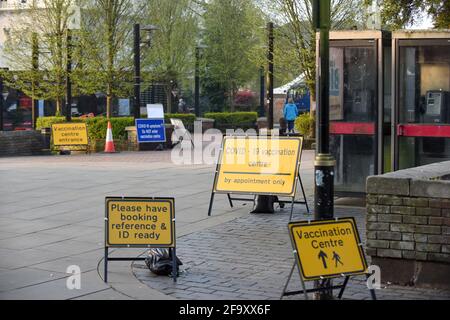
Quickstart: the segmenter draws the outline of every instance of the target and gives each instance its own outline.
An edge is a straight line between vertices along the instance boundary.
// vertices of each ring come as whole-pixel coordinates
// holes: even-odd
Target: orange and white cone
[[[115,148],[113,140],[112,128],[111,123],[109,120],[108,123],[106,138],[105,148],[104,152],[107,153],[116,153]]]

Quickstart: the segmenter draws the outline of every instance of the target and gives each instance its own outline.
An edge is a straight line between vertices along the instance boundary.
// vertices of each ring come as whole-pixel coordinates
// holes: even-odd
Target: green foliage
[[[170,123],[170,118],[176,118],[182,120],[186,128],[192,128],[196,119],[196,118],[195,114],[174,113],[173,113],[167,113],[163,116],[165,116],[165,121],[166,123]]]
[[[211,112],[209,113],[205,113],[205,118],[210,118],[215,120],[214,125],[215,128],[222,129],[232,128],[234,129],[241,128],[243,129],[254,128],[257,120],[257,112],[225,112],[215,113]]]
[[[86,121],[88,129],[88,135],[91,140],[104,140],[106,137],[106,135],[108,120],[106,117],[94,117],[92,118],[86,118]],[[126,139],[126,133],[125,128],[131,126],[135,126],[134,117],[118,117],[116,118],[110,118],[112,128],[113,138],[116,139]]]
[[[37,1],[30,2],[25,14],[17,15],[7,35],[3,50],[4,58],[7,62],[11,70],[20,70],[13,72],[1,72],[0,76],[5,80],[7,86],[20,90],[34,99],[55,100],[57,112],[61,110],[66,87],[66,77],[67,33],[68,23],[74,13],[73,6],[77,0],[41,0],[38,5]]]
[[[275,74],[276,80],[285,82],[283,84],[294,79],[304,72],[305,81],[309,88],[312,96],[315,96],[316,65],[315,63],[316,55],[315,51],[316,37],[316,30],[313,24],[312,17],[312,4],[311,0],[269,0],[270,11],[278,14],[280,27],[275,28]],[[331,30],[351,29],[361,23],[363,10],[363,0],[331,0]]]
[[[195,59],[194,48],[196,44],[196,38],[198,30],[198,18],[192,7],[195,1],[191,0],[146,0],[145,15],[145,20],[147,24],[155,25],[159,28],[151,33],[151,48],[144,49],[145,53],[143,57],[143,67],[148,66],[151,71],[149,74],[152,78],[165,85],[167,97],[171,96],[171,91],[176,84],[186,80],[186,75],[191,72],[195,63]],[[169,113],[171,108],[166,109]]]
[[[93,117],[91,118],[72,118],[72,122],[86,122],[88,130],[88,136],[91,141],[106,139],[106,135],[108,119],[104,117]],[[118,117],[116,118],[110,118],[112,129],[114,139],[126,139],[126,133],[125,128],[129,126],[134,126],[134,117]],[[43,128],[50,128],[52,124],[65,123],[66,121],[65,117],[38,117],[36,124],[37,131]]]
[[[205,3],[204,24],[204,43],[206,47],[204,51],[204,62],[207,67],[203,78],[206,83],[205,87],[211,90],[216,89],[217,94],[214,98],[223,108],[223,100],[227,99],[232,112],[234,109],[234,96],[238,89],[256,78],[260,65],[254,58],[255,54],[260,51],[255,48],[262,48],[264,37],[260,36],[264,22],[262,16],[252,2],[247,0],[213,0]]]
[[[76,68],[72,74],[72,78],[75,83],[75,87],[83,94],[93,94],[97,92],[103,92],[107,95],[106,107],[107,115],[111,116],[112,112],[111,99],[115,97],[123,97],[131,94],[132,90],[131,81],[131,72],[133,64],[132,55],[133,23],[135,23],[137,6],[133,6],[133,0],[85,0],[81,29],[78,33],[78,42],[74,49],[74,54],[78,59],[78,63],[83,68]]]
[[[156,81],[163,86],[167,103],[163,106],[166,112],[176,112],[177,106],[173,101],[174,97],[173,92],[178,91],[178,98],[183,95],[186,88],[194,83],[188,76],[193,74],[193,70],[195,65],[195,47],[197,43],[199,16],[195,10],[196,0],[145,0],[145,6],[142,11],[144,15],[143,19],[143,23],[150,25],[156,25],[158,29],[154,30],[150,33],[146,31],[141,32],[142,36],[151,40],[142,48],[142,69],[148,71],[143,73],[143,78],[144,82]]]
[[[313,131],[315,128],[315,118],[311,117],[310,113],[304,113],[302,114],[296,118],[294,126],[295,126],[295,130],[306,137],[310,137],[312,135]]]
[[[434,26],[436,28],[440,28],[445,29],[450,28],[450,1],[446,0],[384,0],[383,3],[381,13],[382,21],[383,25],[392,30],[403,28],[410,24],[413,24],[422,14],[424,12],[428,13],[433,20]],[[365,0],[366,5],[370,5],[373,0]]]
[[[43,128],[50,128],[53,124],[64,123],[66,122],[66,118],[61,116],[50,116],[48,117],[38,117],[36,121],[36,128],[37,130],[41,130]],[[77,118],[72,118],[72,122],[81,122],[84,120]]]
[[[88,130],[88,136],[91,141],[100,140],[105,140],[106,135],[108,120],[106,117],[93,117],[89,118],[72,118],[72,122],[86,122]],[[131,126],[135,126],[135,121],[133,117],[114,117],[109,119],[112,126],[113,138],[119,140],[126,139],[127,135],[125,128]],[[52,124],[65,123],[66,121],[66,117],[58,117],[39,117],[36,122],[37,131],[43,128],[50,128]],[[170,118],[176,118],[181,119],[186,127],[192,127],[196,118],[194,114],[165,114],[165,122],[170,124]]]

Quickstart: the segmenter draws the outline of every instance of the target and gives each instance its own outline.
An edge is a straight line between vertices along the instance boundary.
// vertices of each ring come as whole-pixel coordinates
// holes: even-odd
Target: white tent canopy
[[[279,94],[279,95],[283,94],[287,94],[288,90],[294,87],[296,87],[304,83],[304,74],[302,74],[290,82],[280,87],[274,89],[274,95]]]

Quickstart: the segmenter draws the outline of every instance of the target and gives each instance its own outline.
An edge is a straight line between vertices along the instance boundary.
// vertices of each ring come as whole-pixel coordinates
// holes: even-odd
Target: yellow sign
[[[134,198],[108,197],[105,204],[106,210],[106,247],[129,247],[175,247],[175,231],[174,198]]]
[[[328,220],[297,222],[289,223],[288,226],[291,240],[296,251],[296,258],[304,280],[316,280],[322,278],[328,278],[342,275],[361,274],[366,272],[367,266],[362,246],[360,245],[360,238],[353,218],[344,218],[337,220]]]
[[[296,179],[298,172],[302,143],[302,137],[292,137],[288,138],[280,137],[261,137],[263,136],[243,137],[236,136],[224,138],[218,171],[215,181],[214,188],[214,192],[231,193],[267,194],[291,196],[295,194],[296,188]]]
[[[53,144],[56,146],[83,145],[88,145],[88,141],[87,128],[86,123],[63,123],[59,124],[52,124],[52,130]]]

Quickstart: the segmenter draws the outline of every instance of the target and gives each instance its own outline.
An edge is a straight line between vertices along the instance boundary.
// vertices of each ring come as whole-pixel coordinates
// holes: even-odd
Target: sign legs
[[[294,263],[291,268],[290,271],[289,275],[285,284],[283,288],[282,295],[281,293],[280,300],[286,295],[285,294],[287,290],[287,288],[291,278],[296,264]]]
[[[338,297],[338,299],[342,299],[342,296],[346,287],[347,284],[350,277],[348,276],[346,276],[342,285],[342,287],[339,292]]]
[[[229,193],[227,193],[227,195],[229,202],[231,208],[233,208],[233,203],[231,197]]]
[[[107,283],[108,267],[108,247],[105,247],[104,260],[104,282]]]
[[[215,193],[213,192],[212,191],[209,205],[208,214],[208,216],[211,216],[212,207],[213,205],[214,197]]]
[[[295,194],[292,198],[291,206],[290,215],[289,221],[292,221],[293,212],[295,199]]]
[[[377,300],[375,292],[375,289],[371,288],[370,290],[369,288],[372,300]],[[366,278],[367,280],[370,276],[369,272],[367,275],[366,273]]]
[[[177,248],[171,248],[169,249],[172,257],[172,273],[173,281],[176,282],[177,282],[178,271],[177,268],[176,250],[176,249]]]
[[[302,290],[298,291],[295,291],[287,292],[287,288],[290,281],[292,277],[295,267],[298,266],[296,262],[294,262],[289,274],[289,275],[285,284],[281,295],[280,300],[285,296],[295,295],[298,294],[303,293],[306,301],[307,299],[308,301],[308,296],[307,294],[308,290],[306,289],[304,281],[301,275],[300,268],[299,270],[299,274],[302,287]]]
[[[306,208],[307,210],[308,215],[310,212],[308,204],[306,197],[305,191],[304,188],[301,177],[300,178],[300,174],[298,174],[298,178],[301,188],[303,196],[305,203]]]

